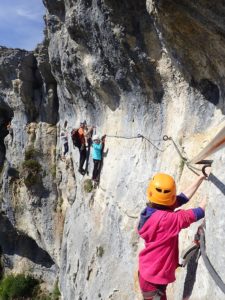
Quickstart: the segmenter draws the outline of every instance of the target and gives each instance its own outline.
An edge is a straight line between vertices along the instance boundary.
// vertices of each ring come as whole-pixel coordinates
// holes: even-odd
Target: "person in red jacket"
[[[183,210],[182,209],[174,211],[174,209],[188,202],[206,177],[203,175],[199,176],[193,184],[180,195],[176,195],[176,185],[174,180],[170,175],[162,173],[157,173],[150,182],[147,191],[147,197],[149,201],[146,208],[142,211],[138,227],[138,232],[145,242],[145,248],[139,254],[139,282],[142,293],[145,300],[153,300],[155,299],[166,300],[166,289],[167,285],[175,280],[175,271],[178,266],[178,235],[181,230],[188,227],[193,223],[204,217],[206,201],[202,201],[198,208]]]
[[[85,134],[84,130],[86,125],[86,123],[85,121],[80,123],[80,127],[78,131],[80,142],[79,152],[80,152],[79,169],[78,171],[83,175],[85,174],[85,169],[84,171],[83,166],[85,162],[87,156],[86,145]]]
[[[80,154],[79,167],[78,171],[83,175],[85,175],[85,173],[88,173],[88,163],[90,152],[91,141],[91,137],[93,132],[94,127],[89,127],[88,129],[86,121],[82,121],[84,122],[80,122],[80,128],[78,129],[79,143],[79,150]],[[86,160],[86,165],[85,170],[83,167]]]

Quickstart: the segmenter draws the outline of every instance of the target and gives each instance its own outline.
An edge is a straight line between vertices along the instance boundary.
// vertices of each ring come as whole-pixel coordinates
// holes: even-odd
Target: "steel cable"
[[[205,232],[202,226],[200,226],[198,230],[198,234],[200,235],[200,248],[202,257],[206,267],[209,273],[214,281],[223,293],[225,294],[225,284],[215,269],[210,261],[209,257],[207,256],[205,242]]]

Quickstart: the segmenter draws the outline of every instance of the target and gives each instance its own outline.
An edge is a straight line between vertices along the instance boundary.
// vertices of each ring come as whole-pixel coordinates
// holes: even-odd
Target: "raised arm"
[[[95,126],[91,127],[88,127],[86,133],[85,131],[84,135],[87,136],[93,131],[94,127]]]
[[[201,174],[203,175],[198,176],[198,178],[187,188],[183,191],[183,195],[184,193],[186,197],[190,200],[197,190],[203,181],[204,180],[206,179],[205,175]]]
[[[200,202],[199,207],[203,209],[205,211],[206,206],[207,204],[207,200],[209,199],[206,198],[202,198],[204,199]]]

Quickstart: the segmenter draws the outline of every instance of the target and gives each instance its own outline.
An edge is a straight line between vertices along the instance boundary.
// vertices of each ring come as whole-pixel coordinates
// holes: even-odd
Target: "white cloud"
[[[39,22],[42,17],[42,13],[39,12],[35,13],[27,9],[19,8],[18,7],[15,11],[18,16],[27,18],[28,19],[34,21],[38,20]]]
[[[29,50],[34,49],[37,44],[42,41],[43,37],[43,30],[44,26],[43,17],[45,10],[43,4],[41,0],[9,0],[11,1],[4,0],[0,0],[0,45],[4,45],[10,47],[21,48]]]

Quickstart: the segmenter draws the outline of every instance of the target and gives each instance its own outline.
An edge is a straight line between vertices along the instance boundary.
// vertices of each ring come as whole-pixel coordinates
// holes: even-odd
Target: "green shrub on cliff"
[[[38,156],[40,155],[39,151],[32,147],[29,147],[25,152],[25,161],[32,159],[33,159]]]
[[[54,289],[51,296],[51,300],[59,300],[61,295],[58,285],[58,279],[55,284]]]
[[[21,274],[17,275],[10,275],[4,278],[0,283],[0,300],[8,300],[21,298],[26,297],[31,297],[35,287],[39,284],[39,281],[28,275],[28,276],[22,275],[24,274]]]
[[[91,193],[93,189],[93,187],[92,180],[90,179],[86,179],[84,182],[84,191],[87,193]]]
[[[38,161],[31,159],[27,160],[26,159],[23,163],[23,168],[30,171],[34,173],[36,173],[40,172],[42,168],[41,167],[41,166]]]
[[[25,160],[22,165],[23,169],[24,177],[24,182],[27,187],[29,187],[37,183],[38,183],[39,179],[39,173],[41,172],[42,168],[39,162],[33,159],[28,159],[30,160]]]

